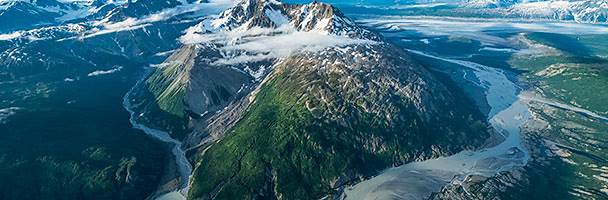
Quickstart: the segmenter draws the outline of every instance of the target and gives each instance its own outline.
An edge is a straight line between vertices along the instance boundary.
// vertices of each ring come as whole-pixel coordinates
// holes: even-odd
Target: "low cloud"
[[[88,74],[89,77],[102,75],[111,74],[119,71],[122,70],[123,67],[121,66],[116,66],[111,69],[107,70],[100,70],[94,71]]]

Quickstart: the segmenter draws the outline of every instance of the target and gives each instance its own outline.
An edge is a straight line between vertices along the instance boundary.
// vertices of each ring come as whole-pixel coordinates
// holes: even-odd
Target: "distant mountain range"
[[[198,0],[183,0],[149,1],[145,0],[133,1],[124,0],[120,1],[91,0],[75,1],[41,0],[0,0],[0,25],[0,33],[5,33],[13,31],[44,26],[90,21],[96,19],[104,19],[111,22],[117,22],[129,18],[148,15],[169,8],[183,7],[199,4],[204,1]],[[412,1],[397,1],[397,5],[408,5],[400,8],[426,8],[422,6],[411,6],[428,4],[441,5],[442,9],[449,9],[470,10],[466,13],[476,13],[498,17],[515,17],[560,20],[571,20],[583,23],[603,23],[608,21],[608,0],[414,0]],[[375,1],[366,4],[363,0],[363,4],[373,6]],[[434,9],[435,5],[427,8]]]
[[[604,23],[608,22],[608,0],[403,0],[405,1],[387,2],[377,6],[373,1],[362,1],[354,4],[365,7],[370,7],[384,9],[410,10],[404,15],[431,15],[461,17],[477,17],[500,18],[513,18],[536,19],[555,20],[574,21],[580,23]]]
[[[543,1],[527,3],[520,3],[514,4],[506,8],[502,11],[507,15],[513,15],[528,18],[541,18],[561,20],[573,20],[577,22],[588,23],[603,23],[608,22],[608,0],[584,0],[580,1]]]
[[[198,4],[199,2],[195,0],[174,0],[152,1],[145,0],[135,1],[114,1],[96,0],[74,1],[40,0],[0,0],[0,19],[3,23],[0,24],[0,33],[45,26],[60,25],[70,23],[78,23],[99,20],[105,22],[116,22],[124,20],[128,18],[136,18],[155,13],[165,9]]]
[[[103,11],[107,11],[112,8],[119,5],[96,2],[95,1],[87,2],[70,2],[72,3],[61,2],[54,0],[4,0],[0,2],[0,19],[3,23],[0,26],[0,32],[5,32],[15,30],[30,28],[43,25],[52,25],[93,15],[98,14]]]
[[[486,12],[495,15],[510,17],[517,17],[537,19],[570,20],[583,23],[601,23],[608,22],[608,0],[524,0],[470,0],[457,3],[459,7],[477,9],[477,12]]]

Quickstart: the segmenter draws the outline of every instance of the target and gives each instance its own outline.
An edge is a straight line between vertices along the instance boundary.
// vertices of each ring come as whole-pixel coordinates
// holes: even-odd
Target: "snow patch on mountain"
[[[281,11],[272,9],[266,9],[265,12],[266,16],[274,23],[278,25],[283,25],[289,23],[289,20]]]

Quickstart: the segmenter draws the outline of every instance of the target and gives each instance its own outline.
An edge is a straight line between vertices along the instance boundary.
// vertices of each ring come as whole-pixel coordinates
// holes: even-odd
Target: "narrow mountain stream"
[[[180,179],[180,183],[179,190],[162,195],[155,199],[170,199],[174,200],[181,199],[185,199],[185,195],[187,194],[189,177],[192,171],[192,166],[188,160],[185,153],[181,147],[181,142],[172,138],[168,133],[160,130],[150,128],[140,123],[136,120],[137,113],[133,110],[133,106],[129,100],[129,96],[138,85],[145,79],[141,79],[123,98],[123,105],[125,109],[131,114],[130,121],[134,128],[139,129],[143,131],[150,136],[154,138],[172,145],[172,153],[174,157],[175,163],[168,163],[171,165],[176,165],[179,174]]]

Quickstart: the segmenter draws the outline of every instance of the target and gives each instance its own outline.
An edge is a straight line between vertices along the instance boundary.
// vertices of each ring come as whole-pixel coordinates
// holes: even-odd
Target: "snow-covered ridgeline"
[[[536,19],[573,21],[581,23],[608,23],[608,0],[437,0],[429,2],[425,1],[417,2],[407,2],[404,6],[397,3],[394,5],[382,5],[364,4],[355,6],[361,7],[381,9],[395,9],[399,10],[418,9],[426,8],[429,13],[434,13],[436,7],[442,7],[438,9],[456,9],[460,12],[471,14],[475,14],[493,16],[497,18],[517,18]]]
[[[608,0],[585,0],[575,1],[560,0],[556,1],[545,1],[522,3],[515,4],[504,12],[508,14],[532,18],[546,18],[560,20],[573,20],[577,22],[604,23],[608,22]]]
[[[537,18],[560,20],[571,20],[582,23],[604,23],[608,22],[608,0],[469,0],[458,4],[460,7],[476,9],[482,12],[486,11],[491,14],[497,14],[512,17]]]
[[[488,119],[493,128],[499,133],[504,136],[505,140],[496,146],[475,151],[464,151],[451,156],[410,163],[405,165],[388,169],[372,179],[367,180],[345,189],[343,199],[383,199],[387,198],[412,199],[425,199],[434,192],[438,192],[445,184],[461,184],[468,176],[475,175],[490,177],[513,168],[526,165],[530,157],[522,143],[520,133],[523,126],[531,117],[527,100],[520,97],[517,85],[509,80],[501,70],[470,62],[439,57],[427,54],[423,52],[410,50],[411,53],[456,64],[474,72],[476,79],[470,81],[485,89],[486,99],[491,108],[490,114]]]

